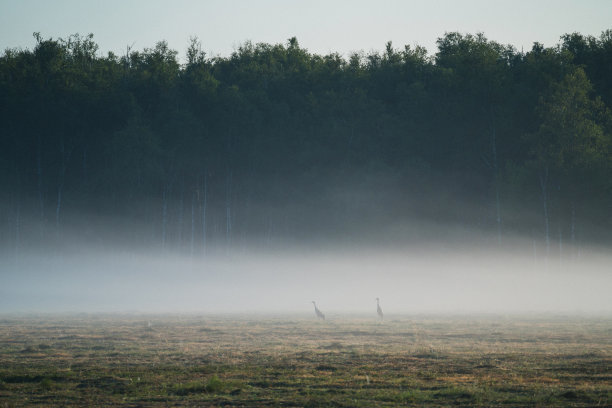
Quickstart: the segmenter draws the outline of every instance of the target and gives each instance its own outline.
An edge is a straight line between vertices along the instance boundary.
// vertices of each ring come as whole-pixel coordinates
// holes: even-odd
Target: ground
[[[380,323],[374,317],[332,316],[325,322],[309,316],[83,315],[0,315],[0,407],[27,406],[297,406],[371,407],[376,406],[496,406],[573,407],[612,406],[612,317],[510,316],[390,316]]]

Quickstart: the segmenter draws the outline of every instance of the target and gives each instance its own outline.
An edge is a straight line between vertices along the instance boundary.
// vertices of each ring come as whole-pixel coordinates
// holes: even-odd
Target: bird
[[[380,320],[383,320],[384,315],[379,303],[379,299],[378,297],[376,298],[377,304],[377,313],[380,318]]]
[[[315,302],[316,301],[312,301],[313,305],[314,305],[315,311],[316,316],[320,319],[325,320],[325,316],[318,308]]]

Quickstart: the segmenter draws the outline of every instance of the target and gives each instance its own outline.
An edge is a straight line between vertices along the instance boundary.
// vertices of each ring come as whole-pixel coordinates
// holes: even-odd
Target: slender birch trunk
[[[501,215],[500,192],[499,170],[498,166],[497,147],[496,129],[492,110],[491,112],[491,144],[493,164],[495,191],[496,225],[497,223],[497,237],[498,245],[501,245],[502,239],[502,222]]]
[[[56,212],[55,216],[56,226],[56,233],[59,233],[60,229],[60,216],[62,205],[62,199],[63,189],[65,182],[65,176],[67,169],[68,162],[72,153],[72,149],[67,151],[65,145],[63,137],[60,137],[60,149],[61,161],[57,192]]]
[[[162,249],[164,249],[166,245],[166,238],[167,216],[167,202],[168,196],[167,189],[168,188],[164,187],[162,195],[162,228],[161,237],[162,241],[161,243]]]
[[[541,198],[543,207],[543,211],[545,230],[546,256],[546,262],[548,262],[548,258],[550,250],[550,225],[548,203],[548,191],[547,191],[549,171],[547,166],[546,166],[543,173],[541,172],[539,177],[541,190]]]
[[[44,235],[44,223],[45,215],[43,187],[43,181],[42,158],[42,143],[40,134],[38,134],[37,141],[37,156],[36,160],[37,164],[37,182],[38,202],[39,206],[40,226],[40,233],[41,239]]]
[[[181,183],[181,189],[179,201],[179,205],[178,220],[177,219],[178,226],[177,237],[178,245],[182,250],[182,235],[183,229],[184,207],[184,185],[185,184]]]
[[[226,248],[228,251],[231,245],[232,233],[232,210],[231,205],[232,173],[233,172],[229,171],[226,178],[226,204],[225,202],[226,210]]]
[[[207,177],[205,171],[203,178],[203,186],[202,190],[203,192],[203,197],[201,209],[201,216],[202,238],[202,247],[204,254],[206,254],[207,248]]]
[[[192,192],[191,209],[191,227],[190,248],[190,256],[193,256],[194,251],[195,229],[195,192]]]
[[[575,204],[573,200],[571,203],[571,220],[570,233],[571,251],[571,255],[572,259],[576,259],[576,215]]]
[[[558,228],[558,239],[559,259],[560,265],[562,264],[563,252],[563,233],[561,223],[559,223]]]

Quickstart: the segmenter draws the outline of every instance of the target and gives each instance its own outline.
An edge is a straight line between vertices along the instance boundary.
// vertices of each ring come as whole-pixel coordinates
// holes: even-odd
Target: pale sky
[[[435,40],[450,31],[469,33],[483,32],[489,39],[529,50],[535,40],[547,46],[555,45],[562,34],[573,32],[598,36],[602,31],[612,28],[612,0],[436,0],[418,1],[382,0],[376,1],[354,0],[311,0],[307,1],[277,0],[180,0],[172,1],[150,0],[0,0],[0,51],[9,48],[32,48],[35,42],[31,33],[40,32],[44,38],[93,33],[102,54],[111,51],[122,55],[128,45],[138,50],[154,46],[157,41],[164,40],[183,57],[191,36],[199,36],[204,51],[211,55],[227,56],[245,41],[273,43],[284,43],[288,38],[296,36],[301,46],[314,53],[323,54],[338,52],[345,56],[354,51],[383,50],[386,42],[391,40],[397,49],[406,44],[425,46],[431,54],[436,51]]]

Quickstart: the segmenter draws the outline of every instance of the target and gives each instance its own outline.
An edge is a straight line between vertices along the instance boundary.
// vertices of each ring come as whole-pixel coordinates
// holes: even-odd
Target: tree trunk
[[[498,245],[501,245],[502,239],[502,224],[501,215],[500,192],[499,173],[497,151],[497,143],[495,122],[494,120],[493,113],[491,110],[490,114],[491,118],[490,124],[491,128],[491,143],[493,167],[494,174],[495,194],[496,221],[497,227],[497,237]]]
[[[177,220],[178,225],[177,238],[179,248],[183,249],[182,248],[182,236],[183,228],[184,206],[184,183],[181,183],[181,189],[179,203],[178,222]]]
[[[575,204],[573,200],[571,203],[571,220],[570,233],[571,251],[571,255],[572,259],[576,259],[576,231],[575,233],[576,227],[576,215]]]
[[[40,133],[37,138],[37,185],[39,206],[40,224],[40,233],[41,239],[44,235],[44,205],[43,182],[42,157],[42,143]]]
[[[60,138],[60,154],[61,160],[60,167],[60,171],[58,179],[57,195],[56,212],[55,221],[56,219],[56,233],[59,234],[60,228],[60,217],[62,205],[62,199],[63,189],[65,181],[65,175],[67,170],[67,166],[72,152],[72,148],[66,151],[65,143],[62,135]]]
[[[559,249],[558,247],[559,253],[559,259],[560,265],[562,265],[563,251],[563,233],[561,224],[559,221],[558,230],[558,239]]]
[[[166,245],[166,238],[167,216],[167,202],[168,196],[167,189],[165,186],[162,195],[162,224],[161,239],[161,243],[162,249],[164,249]]]
[[[225,204],[226,208],[226,249],[229,251],[231,245],[232,233],[232,205],[231,201],[232,187],[232,173],[233,172],[229,171],[226,178],[226,200]]]
[[[206,172],[204,172],[203,181],[203,197],[201,207],[201,216],[202,238],[202,249],[204,254],[206,254],[207,248],[207,179]]]
[[[21,220],[20,215],[21,205],[21,201],[19,198],[17,201],[17,205],[15,217],[15,233],[14,240],[15,260],[18,257],[20,248],[20,234]]]
[[[86,186],[88,185],[88,180],[87,161],[87,147],[83,147],[82,165],[82,169],[83,185]]]
[[[55,219],[56,221],[56,233],[59,233],[60,223],[60,214],[62,202],[62,195],[63,183],[58,186],[57,194],[56,213]]]
[[[195,229],[195,192],[192,192],[191,209],[191,227],[190,248],[190,256],[193,256],[194,251]]]
[[[539,177],[540,181],[541,193],[541,198],[543,207],[543,211],[545,231],[546,255],[546,263],[548,262],[548,258],[550,250],[550,225],[548,203],[548,193],[547,189],[548,181],[548,166],[546,166],[543,172],[541,172]]]

